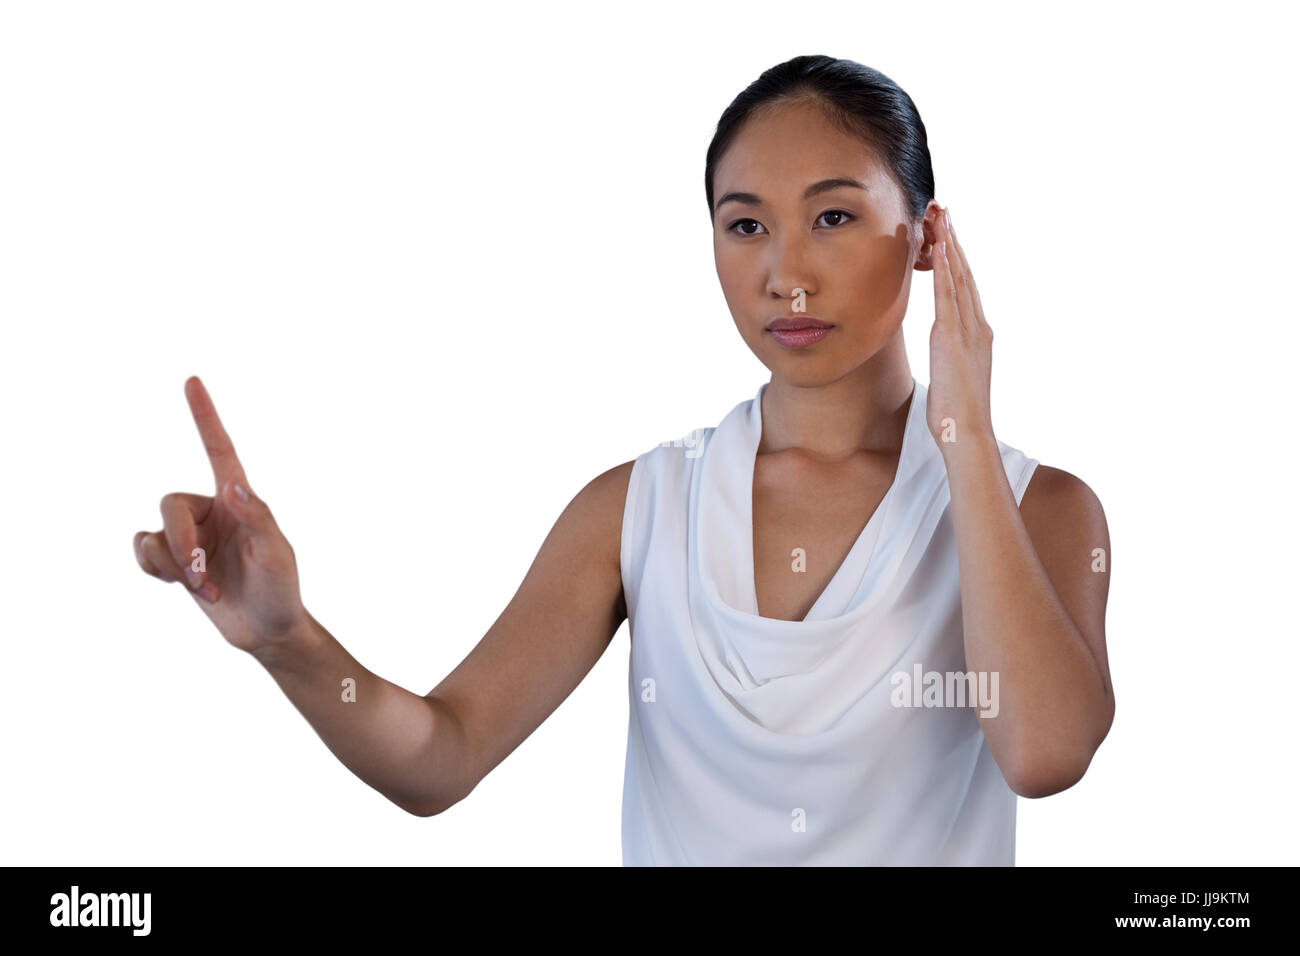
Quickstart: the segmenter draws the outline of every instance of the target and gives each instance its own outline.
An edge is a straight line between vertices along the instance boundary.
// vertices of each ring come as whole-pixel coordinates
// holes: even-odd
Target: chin
[[[846,345],[853,344],[860,347],[862,343],[849,343],[828,338],[805,349],[790,350],[777,343],[766,330],[760,330],[755,338],[743,337],[751,351],[775,377],[795,387],[819,387],[838,381],[869,358],[872,353],[868,351],[860,355],[852,355]],[[844,331],[842,326],[836,331]]]
[[[795,387],[819,387],[835,382],[847,372],[842,359],[830,355],[799,354],[791,354],[783,352],[778,355],[759,356],[763,363],[775,377]]]

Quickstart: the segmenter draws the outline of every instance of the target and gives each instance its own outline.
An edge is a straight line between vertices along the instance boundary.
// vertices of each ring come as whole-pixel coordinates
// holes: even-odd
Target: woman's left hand
[[[943,455],[971,440],[993,440],[991,417],[991,346],[993,334],[985,319],[977,290],[967,261],[953,230],[947,208],[937,222],[942,237],[932,250],[936,315],[930,338],[930,379],[927,404],[927,424]]]

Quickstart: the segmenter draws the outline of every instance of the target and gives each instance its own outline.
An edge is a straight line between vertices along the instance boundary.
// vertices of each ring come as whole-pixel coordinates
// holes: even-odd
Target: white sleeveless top
[[[622,577],[631,637],[629,676],[630,711],[622,812],[623,865],[1014,865],[1016,797],[991,756],[974,706],[924,706],[917,677],[965,671],[958,568],[946,467],[926,423],[926,388],[915,381],[896,478],[845,560],[802,622],[759,617],[754,583],[752,493],[764,384],[753,399],[738,404],[720,424],[650,450],[636,458],[627,493],[621,537]],[[1018,505],[1038,462],[998,440],[1008,480]]]

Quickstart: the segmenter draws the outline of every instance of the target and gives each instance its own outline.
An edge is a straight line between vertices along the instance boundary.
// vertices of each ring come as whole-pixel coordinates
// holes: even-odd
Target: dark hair
[[[856,62],[822,55],[799,56],[766,70],[730,103],[719,120],[706,156],[705,185],[711,221],[713,216],[713,179],[717,165],[746,120],[758,109],[780,101],[809,96],[825,108],[828,119],[849,134],[863,139],[878,155],[902,191],[913,219],[920,219],[934,193],[934,180],[925,127],[911,98],[893,80],[878,71]]]

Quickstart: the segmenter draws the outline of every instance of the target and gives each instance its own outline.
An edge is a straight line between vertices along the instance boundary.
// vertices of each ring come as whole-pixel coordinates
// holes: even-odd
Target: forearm
[[[945,452],[959,565],[965,651],[968,670],[998,675],[998,716],[979,720],[999,765],[1029,780],[1027,790],[1069,786],[1090,760],[1108,725],[1109,694],[1100,665],[1062,602],[1036,552],[1008,482],[995,439],[990,435]]]
[[[368,671],[315,619],[308,614],[302,627],[291,638],[253,653],[328,747],[356,776],[406,811],[424,816],[445,809],[473,789],[458,775],[467,764],[461,757],[462,739],[454,716],[436,701],[419,696]]]

